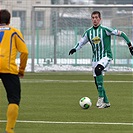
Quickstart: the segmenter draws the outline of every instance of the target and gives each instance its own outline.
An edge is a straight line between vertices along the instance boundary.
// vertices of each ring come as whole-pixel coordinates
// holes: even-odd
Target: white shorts
[[[111,59],[107,57],[103,57],[102,59],[97,62],[92,62],[92,66],[93,76],[96,77],[95,71],[95,67],[99,64],[103,66],[104,67],[104,71],[103,69],[102,73],[104,76],[104,72],[108,71],[110,66],[111,62],[112,59]]]

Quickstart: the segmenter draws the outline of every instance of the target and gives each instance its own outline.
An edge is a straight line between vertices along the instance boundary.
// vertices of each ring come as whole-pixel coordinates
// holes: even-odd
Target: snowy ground
[[[65,60],[64,59],[61,63],[61,60],[59,60],[59,63],[57,59],[57,63],[59,65],[55,65],[52,61],[52,64],[47,64],[45,63],[44,65],[44,58],[43,60],[39,60],[39,64],[38,64],[36,59],[35,61],[34,68],[34,72],[38,72],[53,71],[77,71],[75,72],[82,71],[88,71],[86,72],[90,71],[91,73],[92,69],[91,65],[87,65],[87,64],[91,64],[90,61],[87,60],[87,61],[82,60],[82,62],[78,61],[80,62],[77,63],[81,65],[76,66],[78,65],[69,65],[69,63],[72,64],[74,64],[74,61],[73,60],[69,60],[69,62]],[[127,61],[125,64],[125,66],[115,66],[111,65],[109,71],[114,72],[131,72],[133,71],[133,67],[131,64],[131,67],[126,67],[127,63],[126,65]],[[28,59],[27,67],[26,68],[26,72],[31,72],[32,70],[32,64],[31,66],[32,62],[31,59]],[[19,67],[20,62],[19,58],[18,60],[17,58],[16,62],[18,65]],[[67,63],[65,64],[61,64],[63,63]],[[84,65],[82,65],[83,62]]]
[[[38,65],[36,64],[34,68],[34,71],[37,72],[53,71],[78,71],[76,72],[81,71],[92,71],[92,67],[90,66],[79,66],[65,65],[46,65],[48,66]],[[109,71],[113,72],[117,71],[124,72],[132,72],[133,70],[133,68],[129,67],[125,67],[111,66],[109,70]],[[30,72],[31,70],[31,64],[28,64],[26,68],[26,71]]]

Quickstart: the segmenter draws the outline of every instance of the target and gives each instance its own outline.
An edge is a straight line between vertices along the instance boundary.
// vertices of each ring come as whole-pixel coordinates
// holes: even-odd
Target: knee
[[[102,65],[98,64],[95,69],[95,73],[97,77],[98,76],[101,75],[104,68]]]

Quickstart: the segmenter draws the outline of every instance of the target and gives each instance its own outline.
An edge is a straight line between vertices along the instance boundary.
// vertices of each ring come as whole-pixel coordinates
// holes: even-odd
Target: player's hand
[[[24,77],[24,74],[19,72],[18,75],[21,79],[22,78]]]
[[[128,45],[130,53],[131,53],[132,56],[133,54],[133,47],[130,42]]]
[[[76,52],[76,49],[71,49],[69,53],[69,55],[70,55]]]

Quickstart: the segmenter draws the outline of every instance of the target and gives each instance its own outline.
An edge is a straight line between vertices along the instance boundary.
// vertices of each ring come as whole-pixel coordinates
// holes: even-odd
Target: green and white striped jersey
[[[74,48],[77,50],[79,50],[84,45],[88,42],[90,42],[90,43],[92,47],[93,55],[92,60],[93,62],[97,62],[98,61],[104,57],[107,57],[111,59],[114,57],[112,57],[111,44],[111,35],[114,35],[123,37],[127,44],[128,43],[130,42],[128,38],[125,33],[116,29],[109,28],[101,25],[99,25],[99,26],[95,28],[94,26],[93,28],[93,26],[86,30],[81,39],[76,45]]]

